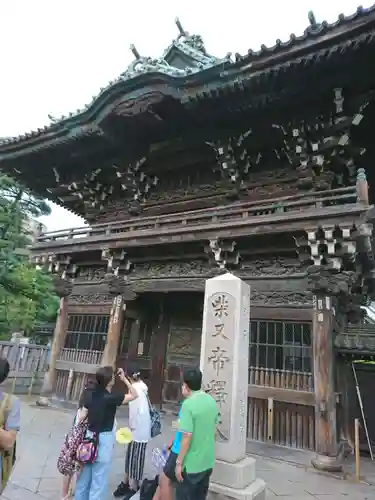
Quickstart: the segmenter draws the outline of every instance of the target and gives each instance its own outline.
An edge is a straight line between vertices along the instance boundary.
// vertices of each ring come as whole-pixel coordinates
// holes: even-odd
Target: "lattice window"
[[[250,366],[270,369],[307,372],[312,372],[312,356],[311,327],[311,323],[292,323],[277,321],[251,321],[250,336]]]
[[[73,314],[69,316],[68,331],[65,343],[65,348],[71,348],[85,350],[103,351],[105,346],[109,323],[109,315],[77,315]]]

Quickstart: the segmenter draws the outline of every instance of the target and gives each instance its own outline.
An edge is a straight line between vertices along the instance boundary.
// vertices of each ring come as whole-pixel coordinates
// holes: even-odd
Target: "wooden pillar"
[[[337,460],[337,434],[335,381],[334,362],[333,339],[333,313],[331,297],[322,295],[314,295],[313,304],[313,357],[314,379],[315,401],[315,431],[317,456],[312,462],[317,469],[328,471],[339,471],[342,467]]]
[[[106,343],[101,362],[101,366],[115,366],[119,346],[121,333],[124,320],[125,305],[123,295],[118,293],[113,300],[113,303],[111,311]]]
[[[164,373],[165,367],[170,325],[170,318],[166,309],[166,297],[162,295],[159,305],[159,313],[156,327],[152,334],[151,343],[151,374],[149,388],[151,401],[155,404],[162,404],[162,395],[164,379]]]
[[[50,406],[50,399],[53,395],[55,390],[57,374],[56,367],[57,361],[61,350],[64,346],[67,333],[68,323],[68,295],[60,297],[60,306],[57,317],[50,353],[49,365],[44,377],[43,383],[39,399],[37,401],[38,406]]]

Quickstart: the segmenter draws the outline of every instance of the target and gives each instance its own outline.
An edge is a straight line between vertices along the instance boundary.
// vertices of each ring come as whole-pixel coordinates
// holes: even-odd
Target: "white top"
[[[139,381],[132,384],[138,395],[138,397],[132,401],[129,402],[129,426],[132,432],[133,440],[139,442],[148,442],[151,437],[151,421],[150,412],[147,394],[148,394],[148,389],[146,384],[142,381]]]

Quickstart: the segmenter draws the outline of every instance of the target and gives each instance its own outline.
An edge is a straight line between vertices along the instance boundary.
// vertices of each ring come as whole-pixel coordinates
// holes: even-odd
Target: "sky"
[[[142,56],[160,57],[164,51],[178,34],[174,19],[179,18],[185,30],[203,37],[208,52],[219,57],[225,56],[228,52],[245,54],[249,48],[256,50],[263,44],[273,46],[276,39],[288,40],[290,33],[301,35],[308,24],[308,12],[312,9],[318,22],[325,20],[332,23],[342,11],[346,16],[354,12],[358,5],[358,0],[266,0],[259,2],[244,0],[219,1],[215,0],[157,0],[139,0],[134,3],[124,0],[0,0],[0,37],[1,59],[0,98],[0,137],[18,135],[48,124],[48,114],[57,117],[83,107],[99,90],[124,71],[134,58],[128,47],[133,43]],[[84,221],[58,206],[52,204],[52,214],[41,221],[51,230],[82,226]],[[375,0],[361,2],[364,7],[370,6]]]

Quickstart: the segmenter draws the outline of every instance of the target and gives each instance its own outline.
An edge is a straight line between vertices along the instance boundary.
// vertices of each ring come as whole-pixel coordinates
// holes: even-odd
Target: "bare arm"
[[[123,370],[119,368],[118,373],[118,375],[120,379],[127,387],[129,392],[126,394],[122,402],[122,405],[129,403],[129,402],[134,400],[138,397],[138,393],[137,392],[132,385],[130,381],[125,375]]]
[[[122,403],[122,404],[126,404],[138,398],[138,394],[131,384],[128,386],[129,392],[130,393],[126,394]]]
[[[177,463],[182,465],[184,461],[184,459],[190,447],[191,440],[192,436],[192,434],[188,433],[183,433],[181,442],[180,447],[180,451],[177,459]]]
[[[0,429],[0,448],[7,451],[13,450],[12,449],[15,443],[17,435],[17,431],[15,430],[8,430]]]

